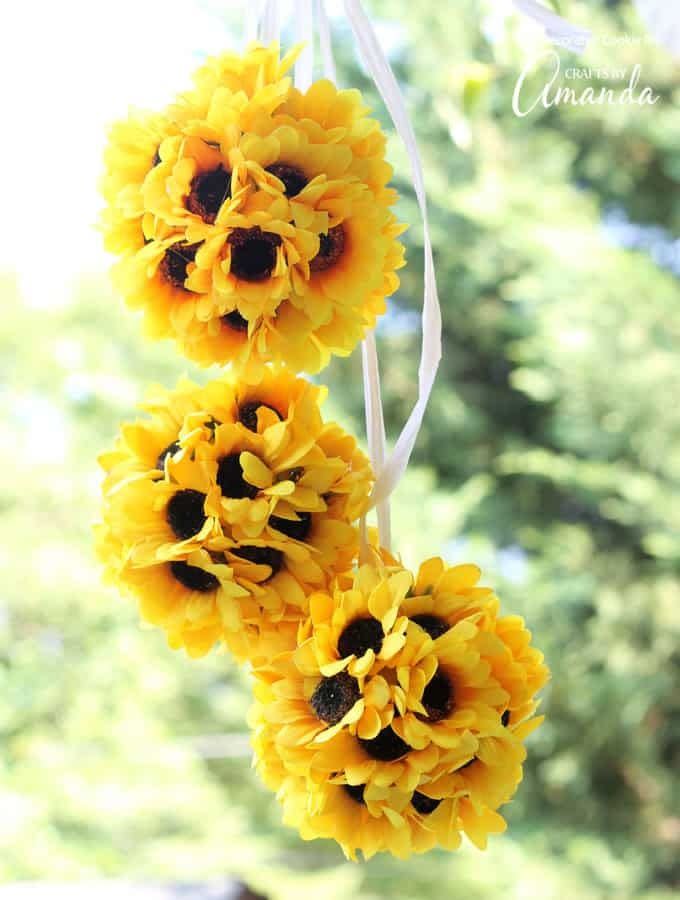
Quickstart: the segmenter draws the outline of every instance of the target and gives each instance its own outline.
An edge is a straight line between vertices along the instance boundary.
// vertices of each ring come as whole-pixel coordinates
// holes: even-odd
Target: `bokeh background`
[[[223,655],[194,663],[168,649],[159,633],[141,628],[133,607],[102,587],[90,544],[100,488],[96,459],[152,380],[170,386],[183,371],[205,380],[175,355],[171,346],[144,344],[135,318],[112,293],[94,222],[97,214],[96,183],[107,122],[125,113],[128,104],[161,105],[183,84],[202,57],[240,41],[241,4],[204,0],[79,3],[17,3],[3,13],[0,61],[3,113],[0,281],[0,882],[111,879],[207,881],[238,873],[275,898],[497,898],[667,900],[680,888],[680,366],[680,66],[648,39],[629,2],[563,0],[558,8],[598,36],[579,65],[642,69],[641,80],[662,97],[653,109],[634,106],[541,109],[521,121],[511,113],[511,95],[522,66],[543,46],[540,32],[499,0],[373,0],[367,4],[406,93],[424,156],[444,321],[445,358],[413,463],[394,499],[395,547],[409,564],[440,552],[452,562],[475,560],[501,595],[505,609],[525,614],[553,670],[545,700],[546,724],[532,738],[525,781],[507,813],[511,828],[483,855],[472,849],[399,863],[387,858],[353,866],[329,843],[306,844],[280,825],[279,807],[251,772],[247,731],[248,682]],[[415,399],[422,275],[421,238],[404,152],[395,139],[390,153],[408,222],[409,269],[378,332],[389,433],[395,436]],[[322,375],[331,388],[327,414],[363,434],[359,361],[357,353]],[[364,88],[381,119],[385,112],[357,64],[349,32],[338,14],[334,21],[342,82]]]

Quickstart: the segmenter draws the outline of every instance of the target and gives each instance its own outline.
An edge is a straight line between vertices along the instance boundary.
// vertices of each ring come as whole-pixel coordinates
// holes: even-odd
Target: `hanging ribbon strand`
[[[260,34],[262,20],[264,13],[264,5],[263,0],[246,0],[244,14],[244,23],[243,40],[246,47],[250,45],[253,41],[257,40]]]
[[[365,413],[369,453],[374,472],[378,473],[383,470],[386,456],[386,436],[384,420],[375,332],[371,330],[362,343],[362,363],[364,390]],[[391,528],[389,498],[389,494],[376,504],[379,537],[381,546],[389,550],[391,546]]]
[[[359,0],[344,0],[344,7],[361,56],[379,91],[396,129],[405,146],[410,162],[413,181],[423,223],[424,257],[424,294],[422,320],[422,340],[418,382],[418,399],[396,443],[392,454],[378,473],[371,499],[372,505],[378,505],[388,498],[400,480],[408,464],[422,423],[441,357],[441,313],[438,298],[432,248],[429,230],[426,193],[422,166],[416,140],[403,97],[391,68],[383,52],[370,22]]]
[[[316,0],[316,6],[318,22],[319,38],[325,77],[336,83],[337,77],[335,62],[333,54],[330,26],[324,0]]]
[[[280,28],[279,7],[278,0],[266,0],[264,10],[261,18],[259,30],[259,38],[261,43],[268,47],[272,42],[280,40]]]
[[[298,40],[305,44],[304,48],[297,61],[295,71],[295,85],[301,91],[306,92],[312,84],[314,68],[314,17],[313,0],[296,0],[296,15]]]

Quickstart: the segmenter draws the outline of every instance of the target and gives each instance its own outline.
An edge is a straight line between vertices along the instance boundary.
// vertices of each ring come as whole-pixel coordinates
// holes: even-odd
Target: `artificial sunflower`
[[[145,208],[142,190],[146,178],[161,161],[160,148],[163,141],[178,130],[175,124],[165,115],[135,112],[125,121],[119,122],[112,126],[104,156],[104,171],[100,183],[100,189],[106,204],[102,214],[102,229],[106,249],[117,255],[137,250],[144,246],[148,231],[153,231],[153,217]]]
[[[142,188],[148,188],[147,179],[158,184],[160,180],[155,170],[172,152],[171,145],[163,146],[166,139],[174,137],[181,143],[183,138],[203,134],[206,141],[204,155],[227,142],[239,125],[247,125],[250,111],[256,117],[274,112],[287,96],[292,83],[286,75],[299,53],[299,47],[280,60],[278,44],[267,48],[253,45],[244,56],[232,53],[208,59],[195,75],[195,88],[182,96],[162,114],[135,112],[126,120],[112,125],[104,158],[105,169],[101,181],[101,190],[107,205],[101,217],[107,250],[117,254],[137,249],[153,233],[154,224],[142,196]],[[222,173],[209,180],[203,168],[196,173],[204,193],[211,194],[221,188]],[[217,132],[211,125],[215,112]]]
[[[347,356],[386,310],[386,299],[400,284],[396,273],[404,264],[403,248],[396,238],[403,230],[390,212],[373,205],[365,188],[348,206],[349,212],[345,219],[318,235],[271,216],[281,205],[281,200],[273,199],[269,210],[254,214],[243,211],[232,216],[233,230],[188,246],[199,248],[184,271],[184,297],[171,296],[176,315],[170,322],[170,332],[179,333],[183,352],[202,366],[229,359],[241,366],[246,378],[256,381],[268,359],[284,363],[296,371],[319,372],[334,355]],[[168,321],[162,309],[154,314]],[[199,235],[194,229],[191,240]]]
[[[464,832],[479,846],[485,846],[486,834],[500,832],[505,826],[496,810],[511,798],[520,782],[525,754],[523,739],[541,720],[527,718],[535,711],[535,698],[528,704],[516,667],[525,667],[524,685],[543,686],[548,674],[539,654],[517,637],[518,625],[513,622],[514,641],[503,642],[508,623],[498,617],[498,603],[491,590],[477,586],[481,572],[474,566],[446,567],[438,558],[423,564],[416,578],[385,555],[382,563],[377,554],[374,564],[363,566],[351,577],[340,575],[332,592],[317,592],[310,597],[310,617],[299,627],[298,648],[256,668],[255,749],[265,782],[276,782],[288,819],[304,836],[335,837],[351,857],[360,848],[368,855],[384,849],[399,855],[423,851],[437,844],[454,849]]]
[[[370,188],[377,203],[383,206],[391,206],[397,201],[397,195],[394,189],[387,187],[393,176],[393,169],[386,160],[386,137],[378,121],[369,115],[370,109],[365,105],[360,91],[353,89],[339,89],[330,81],[325,79],[316,82],[304,93],[293,87],[277,111],[276,121],[282,123],[298,122],[307,130],[311,138],[322,130],[333,137],[340,145],[348,148],[352,153],[349,171]]]
[[[213,224],[220,216],[240,207],[241,200],[247,192],[239,179],[240,173],[238,147],[240,132],[237,123],[226,124],[219,130],[201,122],[185,128],[182,133],[167,138],[160,146],[158,163],[147,175],[143,183],[142,197],[145,209],[159,221],[165,222],[168,227],[184,231],[194,223]]]
[[[254,386],[227,375],[202,387],[183,380],[173,392],[154,388],[146,404],[150,417],[124,426],[114,449],[100,458],[105,471],[103,524],[98,529],[98,547],[110,577],[138,600],[143,618],[164,628],[172,646],[184,646],[192,653],[206,652],[218,640],[225,642],[239,659],[266,657],[294,646],[299,619],[307,613],[309,595],[351,564],[359,544],[355,521],[365,508],[372,479],[369,463],[352,438],[332,423],[324,423],[319,409],[325,391],[283,370],[267,369],[262,382]]]
[[[480,628],[477,643],[481,658],[488,664],[495,679],[508,696],[507,702],[501,710],[504,725],[521,723],[536,710],[535,695],[548,681],[549,673],[542,653],[531,645],[531,635],[520,616],[500,616],[500,601],[491,589],[480,585],[481,571],[477,566],[468,564],[449,567],[439,557],[425,561],[420,567],[410,597],[404,602],[404,612],[435,640],[463,620],[474,620]]]
[[[264,191],[285,195],[290,203],[292,217],[297,225],[321,233],[336,225],[349,214],[351,200],[366,186],[351,171],[353,157],[350,147],[337,142],[337,136],[319,126],[309,129],[315,124],[309,120],[301,122],[288,118],[282,119],[278,117],[260,117],[256,124],[257,133],[251,133],[245,136],[240,146],[244,161],[258,187]]]

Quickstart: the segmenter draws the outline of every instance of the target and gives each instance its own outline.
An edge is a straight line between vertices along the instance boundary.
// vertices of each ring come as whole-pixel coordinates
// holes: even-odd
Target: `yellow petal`
[[[245,480],[250,484],[262,489],[270,487],[273,480],[272,472],[258,457],[248,451],[243,451],[240,455],[239,459]]]
[[[402,634],[393,633],[385,637],[379,654],[379,658],[384,659],[389,659],[396,655],[403,647],[406,642],[406,636]]]
[[[376,710],[372,708],[368,708],[364,712],[357,726],[357,733],[360,738],[370,740],[376,737],[381,730],[381,719]]]

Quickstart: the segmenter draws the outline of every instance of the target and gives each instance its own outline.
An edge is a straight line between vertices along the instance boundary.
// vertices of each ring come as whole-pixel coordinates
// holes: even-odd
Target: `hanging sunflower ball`
[[[160,115],[138,115],[113,128],[105,158],[103,231],[107,248],[121,258],[114,271],[115,284],[130,306],[143,312],[146,331],[153,338],[174,337],[184,354],[203,365],[237,363],[246,380],[257,381],[266,362],[282,362],[295,371],[318,372],[335,355],[348,355],[386,309],[386,298],[398,288],[397,270],[404,265],[403,248],[398,238],[403,229],[390,209],[398,197],[388,184],[393,171],[385,159],[385,136],[354,90],[340,91],[328,81],[317,82],[305,94],[294,89],[287,74],[296,54],[280,59],[278,44],[267,48],[254,44],[243,57],[230,54],[211,60],[197,72],[195,86]]]
[[[266,659],[294,645],[300,618],[308,613],[308,596],[350,565],[357,551],[357,518],[364,512],[373,479],[368,462],[353,438],[333,423],[323,423],[319,407],[325,391],[283,370],[268,370],[259,385],[249,385],[227,375],[202,387],[183,380],[174,391],[152,390],[146,405],[148,418],[124,425],[113,450],[100,458],[105,471],[103,523],[97,528],[97,546],[110,580],[137,599],[143,620],[164,629],[173,648],[184,647],[191,656],[203,655],[221,641],[241,660]]]
[[[383,849],[401,857],[440,846],[455,850],[464,834],[481,849],[489,836],[506,828],[497,808],[511,799],[521,779],[525,738],[541,721],[533,716],[537,703],[535,695],[549,677],[541,653],[530,646],[530,635],[519,617],[500,617],[498,600],[490,589],[479,586],[480,570],[472,565],[448,567],[438,558],[422,565],[416,578],[399,566],[363,565],[352,578],[340,576],[331,591],[312,594],[309,617],[299,630],[299,646],[256,669],[255,703],[251,715],[257,766],[266,784],[279,793],[286,822],[299,829],[303,838],[335,838],[351,859],[360,849],[366,858]]]

